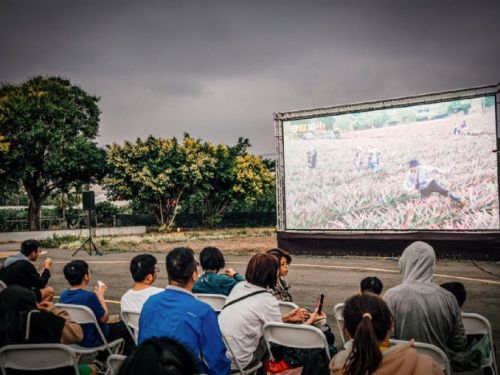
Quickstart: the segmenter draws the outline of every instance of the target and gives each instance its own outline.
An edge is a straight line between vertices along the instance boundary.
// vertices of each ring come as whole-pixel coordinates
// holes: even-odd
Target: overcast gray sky
[[[273,112],[318,107],[442,91],[500,82],[500,0],[439,0],[293,1],[183,0],[175,1],[43,0],[0,0],[0,80],[15,83],[37,74],[61,75],[101,98],[100,107],[102,111],[99,142],[103,144],[152,135],[165,137],[181,136],[184,131],[206,140],[234,144],[239,136],[249,137],[256,154],[274,154]]]

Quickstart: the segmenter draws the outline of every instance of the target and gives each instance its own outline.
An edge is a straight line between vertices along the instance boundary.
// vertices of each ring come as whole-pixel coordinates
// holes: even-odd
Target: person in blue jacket
[[[197,263],[192,249],[184,247],[178,247],[169,252],[166,257],[166,267],[169,284],[165,290],[150,297],[145,303],[141,312],[139,324],[139,344],[152,337],[166,337],[177,341],[186,347],[197,360],[200,373],[211,375],[220,374],[230,374],[230,361],[226,355],[226,350],[218,323],[216,314],[212,307],[196,298],[192,291],[193,286],[198,277]]]
[[[222,253],[217,247],[205,247],[200,253],[200,261],[203,273],[194,284],[193,289],[193,293],[212,294],[216,294],[229,295],[232,289],[237,283],[245,280],[243,276],[238,273],[232,268],[226,269],[224,274],[219,274],[220,270],[224,269],[225,265],[225,261]]]

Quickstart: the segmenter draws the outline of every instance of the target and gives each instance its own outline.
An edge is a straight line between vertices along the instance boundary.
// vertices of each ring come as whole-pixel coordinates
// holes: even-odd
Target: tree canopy
[[[66,191],[73,185],[91,182],[105,173],[105,153],[94,141],[98,134],[98,128],[100,111],[97,105],[99,98],[88,94],[78,86],[72,85],[66,78],[37,76],[19,85],[3,84],[0,88],[0,131],[8,145],[8,149],[0,155],[4,182],[21,183],[29,196],[29,221],[31,230],[40,229],[40,209],[43,202],[52,191],[59,190]]]
[[[251,204],[274,188],[274,177],[269,168],[261,157],[249,154],[247,150],[250,146],[249,140],[245,138],[239,138],[237,144],[233,146],[222,144],[213,146],[212,150],[215,163],[213,172],[202,187],[190,197],[190,206],[202,207],[207,217],[207,224],[212,225],[217,224],[223,213],[233,203]]]
[[[158,221],[162,226],[169,227],[173,225],[180,203],[189,203],[205,210],[209,218],[209,224],[214,224],[217,218],[227,207],[229,203],[237,199],[251,201],[268,191],[273,185],[273,175],[260,157],[249,155],[246,151],[249,146],[248,140],[240,138],[235,146],[219,145],[192,138],[186,133],[181,144],[174,138],[158,138],[151,136],[145,140],[139,139],[134,143],[125,142],[123,146],[115,144],[108,146],[108,163],[112,172],[103,180],[111,198],[132,200],[156,215]]]
[[[185,134],[183,142],[179,143],[176,138],[158,138],[150,136],[144,141],[139,138],[135,143],[125,142],[123,146],[116,144],[108,145],[107,159],[112,171],[104,180],[104,185],[112,198],[138,201],[152,213],[156,215],[161,226],[172,226],[180,201],[187,195],[191,193],[202,184],[211,173],[214,162],[208,151],[210,145]]]

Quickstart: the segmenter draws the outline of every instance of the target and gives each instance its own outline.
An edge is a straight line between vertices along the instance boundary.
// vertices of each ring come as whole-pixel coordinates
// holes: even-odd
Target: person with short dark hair
[[[334,356],[330,363],[330,375],[363,375],[367,374],[380,375],[405,374],[412,375],[443,375],[442,371],[434,361],[429,356],[420,354],[414,349],[412,342],[390,346],[388,338],[392,324],[391,313],[385,302],[378,296],[372,293],[356,295],[348,299],[345,303],[343,314],[344,320],[344,329],[348,337],[352,339],[343,351]]]
[[[107,323],[109,319],[109,310],[104,295],[108,287],[104,284],[94,286],[94,292],[89,292],[86,289],[91,279],[91,273],[87,262],[80,260],[73,260],[65,265],[63,269],[64,276],[70,285],[70,288],[62,292],[59,299],[60,303],[80,305],[90,308],[94,314],[104,335],[109,342],[119,338],[124,338],[124,353],[129,354],[134,346],[133,340],[123,322],[111,323]],[[84,347],[95,347],[103,344],[99,334],[93,323],[81,324],[84,335],[84,337],[80,345]],[[95,363],[100,369],[104,368],[104,362],[109,354],[106,350],[98,353]]]
[[[225,270],[225,274],[219,274],[220,270],[224,269],[225,265],[224,257],[221,251],[215,247],[205,247],[200,253],[200,263],[204,273],[198,278],[193,287],[193,293],[212,294],[221,294],[227,296],[235,285],[239,282],[243,281],[244,277],[239,274],[232,268],[228,268]]]
[[[7,286],[14,285],[18,285],[32,290],[36,295],[38,301],[51,301],[54,294],[53,288],[46,286],[50,277],[50,269],[52,265],[52,259],[46,258],[43,264],[43,270],[40,275],[33,264],[39,258],[41,245],[37,240],[30,239],[22,242],[20,252],[13,256],[8,257],[4,262],[4,266],[0,271],[0,278]]]
[[[382,293],[383,288],[383,284],[379,278],[371,276],[372,277],[367,277],[363,279],[360,283],[360,292],[363,293],[367,292],[379,295]]]
[[[277,257],[279,262],[279,276],[275,287],[271,289],[271,292],[278,300],[288,302],[292,302],[292,297],[289,291],[290,287],[286,279],[292,259],[291,255],[286,251],[280,248],[274,248],[267,251],[268,254],[271,254]]]
[[[156,374],[183,375],[191,375],[199,373],[196,361],[191,352],[175,340],[165,337],[154,337],[144,341],[130,356],[128,356],[120,368],[118,375]]]
[[[155,282],[160,271],[156,265],[158,260],[151,254],[143,254],[135,256],[131,261],[130,266],[130,271],[132,278],[134,281],[134,286],[122,295],[120,304],[122,310],[140,312],[145,301],[151,296],[164,290],[163,288],[159,288],[151,285]]]
[[[197,263],[192,249],[184,247],[178,247],[169,252],[166,257],[166,267],[169,284],[165,290],[150,297],[143,306],[140,317],[139,326],[139,345],[152,337],[167,337],[177,341],[186,347],[198,361],[197,365],[201,373],[206,373],[210,375],[221,374],[228,374],[230,370],[230,362],[226,355],[226,348],[223,342],[216,315],[212,307],[196,298],[192,292],[193,285],[198,277]]]
[[[245,276],[246,280],[237,284],[230,293],[223,308],[218,317],[221,329],[232,351],[244,368],[251,368],[268,355],[266,346],[262,339],[262,328],[265,323],[272,322],[291,322],[312,324],[317,320],[326,318],[324,313],[318,314],[317,310],[311,314],[305,309],[297,308],[285,316],[281,316],[278,300],[268,291],[276,285],[278,275],[279,263],[276,256],[267,253],[254,255],[249,261]]]
[[[462,307],[466,300],[466,290],[464,285],[460,282],[448,282],[446,283],[440,284],[441,287],[447,290],[454,295],[457,301],[460,308],[462,308]]]

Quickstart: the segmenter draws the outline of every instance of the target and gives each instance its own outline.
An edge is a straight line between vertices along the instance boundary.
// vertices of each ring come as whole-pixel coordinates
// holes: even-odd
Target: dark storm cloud
[[[3,0],[0,4],[0,52],[0,80],[18,82],[36,74],[56,74],[65,76],[102,98],[101,143],[110,143],[154,134],[160,136],[181,135],[185,130],[194,136],[218,142],[234,143],[238,136],[250,137],[256,153],[268,153],[274,150],[272,112],[373,100],[447,90],[498,82],[500,61],[500,1],[427,0],[413,1],[199,1],[43,1]]]

